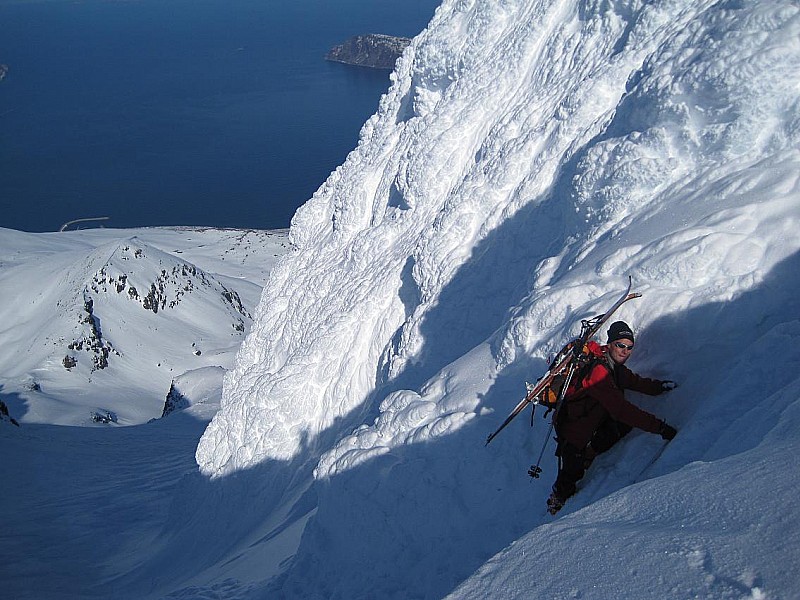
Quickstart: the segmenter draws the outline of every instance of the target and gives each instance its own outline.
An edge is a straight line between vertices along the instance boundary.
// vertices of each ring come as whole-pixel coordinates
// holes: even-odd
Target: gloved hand
[[[673,427],[669,425],[665,422],[663,422],[659,431],[659,433],[664,440],[671,441],[677,434],[677,430]]]
[[[661,383],[661,389],[662,393],[668,392],[673,390],[679,386],[675,381],[669,380],[662,380]]]

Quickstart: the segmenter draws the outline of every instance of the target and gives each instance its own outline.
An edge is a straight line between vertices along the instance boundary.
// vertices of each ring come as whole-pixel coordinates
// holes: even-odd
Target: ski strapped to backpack
[[[548,368],[548,372],[553,369],[563,358],[567,354],[573,354],[572,360],[575,365],[575,370],[572,378],[580,382],[586,377],[594,366],[605,360],[598,344],[590,340],[582,344],[583,334],[576,339],[570,342],[560,350]],[[561,372],[554,375],[550,381],[533,401],[532,420],[534,415],[536,405],[546,407],[545,418],[559,406],[559,399],[563,391],[569,387],[567,383],[569,372]],[[534,386],[526,381],[526,388],[529,392]],[[590,322],[583,319],[581,327],[586,327]]]
[[[573,378],[579,383],[589,375],[594,366],[606,362],[601,353],[597,354],[600,348],[597,343],[590,340],[586,335],[587,330],[591,329],[594,320],[604,316],[600,315],[591,320],[581,320],[582,330],[578,339],[568,344],[561,352],[567,351],[573,355],[565,376],[556,375],[551,385],[546,388],[536,403],[543,404],[548,407],[545,417],[552,411],[554,411],[543,445],[536,463],[527,472],[533,478],[538,478],[542,471],[540,464],[546,448],[555,426],[559,421],[559,417],[567,395],[572,386]],[[531,418],[533,424],[533,414],[536,408],[534,403]],[[573,397],[580,397],[580,392]]]
[[[608,311],[590,319],[581,321],[582,328],[579,337],[568,344],[558,353],[547,371],[535,385],[526,383],[526,395],[516,406],[497,430],[488,436],[486,446],[530,403],[535,410],[536,403],[545,406],[550,410],[555,411],[550,426],[550,434],[557,418],[564,396],[578,370],[589,360],[591,353],[587,347],[587,343],[600,329],[620,306],[629,300],[641,297],[641,293],[631,293],[632,280],[629,276],[627,289]],[[528,473],[537,478],[540,470],[537,463]],[[548,433],[545,444],[550,437]]]

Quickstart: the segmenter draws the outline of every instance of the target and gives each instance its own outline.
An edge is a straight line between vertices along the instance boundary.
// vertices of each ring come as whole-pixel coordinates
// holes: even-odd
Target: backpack
[[[570,387],[574,390],[580,389],[583,381],[597,364],[605,363],[605,358],[602,348],[597,342],[590,340],[583,347],[577,358],[578,363],[571,382]],[[557,407],[567,375],[566,368],[553,376],[551,380],[534,400],[534,402],[546,408],[545,418]],[[575,340],[570,342],[561,349],[549,366],[550,371],[569,353],[573,353],[575,344],[579,341]],[[570,399],[578,398],[577,395]]]

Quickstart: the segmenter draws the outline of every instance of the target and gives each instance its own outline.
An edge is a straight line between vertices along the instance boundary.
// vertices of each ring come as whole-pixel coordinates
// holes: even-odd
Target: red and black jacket
[[[585,448],[600,424],[609,417],[632,427],[653,433],[659,433],[663,422],[650,413],[639,408],[625,399],[623,390],[628,389],[654,396],[662,393],[662,381],[641,377],[623,365],[615,364],[606,353],[607,348],[591,341],[588,345],[591,353],[596,357],[587,373],[568,390],[557,426],[557,431],[560,442],[566,442],[579,449]]]

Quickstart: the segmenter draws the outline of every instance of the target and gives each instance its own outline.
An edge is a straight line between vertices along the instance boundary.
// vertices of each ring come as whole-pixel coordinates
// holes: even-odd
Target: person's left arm
[[[638,375],[623,365],[618,365],[617,368],[619,372],[619,381],[622,388],[642,393],[653,396],[661,394],[674,388],[676,384],[672,381],[647,378]]]

